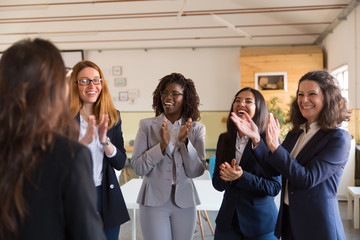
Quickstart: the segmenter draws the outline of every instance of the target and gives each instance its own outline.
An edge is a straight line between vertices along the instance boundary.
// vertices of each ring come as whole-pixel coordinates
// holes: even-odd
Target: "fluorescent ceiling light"
[[[252,39],[252,37],[251,35],[232,24],[220,17],[214,14],[211,14],[212,18],[219,23],[225,26],[241,35],[242,35],[250,39]]]

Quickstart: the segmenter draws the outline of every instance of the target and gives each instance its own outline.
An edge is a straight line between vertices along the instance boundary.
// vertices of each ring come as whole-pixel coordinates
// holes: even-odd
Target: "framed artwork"
[[[127,101],[128,99],[128,92],[119,92],[119,100],[122,101]]]
[[[115,75],[121,75],[122,74],[122,70],[121,66],[113,66],[112,70],[112,74]]]
[[[129,98],[137,98],[139,95],[139,89],[129,89],[128,94],[129,92]]]
[[[118,78],[116,78],[114,79],[114,83],[115,87],[125,87],[126,85],[126,78],[122,77]]]
[[[287,91],[287,73],[285,72],[270,72],[266,73],[255,73],[255,89],[260,90],[258,91],[267,90],[282,90]]]

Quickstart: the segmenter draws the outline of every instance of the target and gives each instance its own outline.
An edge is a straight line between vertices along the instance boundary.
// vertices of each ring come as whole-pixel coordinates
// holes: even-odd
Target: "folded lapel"
[[[304,165],[310,160],[311,160],[314,154],[318,153],[318,151],[314,149],[320,149],[328,142],[326,136],[329,133],[320,129],[310,140],[299,153],[296,158],[299,163],[303,165]]]

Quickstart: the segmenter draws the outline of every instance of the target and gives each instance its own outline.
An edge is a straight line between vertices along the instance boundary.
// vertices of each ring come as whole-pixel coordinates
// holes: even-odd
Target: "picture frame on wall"
[[[126,78],[122,77],[118,77],[120,78],[115,78],[114,81],[114,86],[117,87],[125,87],[126,85]]]
[[[265,73],[255,73],[255,89],[260,91],[267,90],[282,90],[287,91],[287,73],[285,72],[267,72]]]
[[[128,99],[128,92],[119,92],[119,100],[122,101],[127,101]]]
[[[121,66],[113,66],[112,70],[112,74],[116,76],[117,75],[121,75],[122,74],[122,70]]]

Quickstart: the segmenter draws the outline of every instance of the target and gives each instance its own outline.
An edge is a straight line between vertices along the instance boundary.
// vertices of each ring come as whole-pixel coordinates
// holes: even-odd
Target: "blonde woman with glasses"
[[[124,166],[127,159],[126,155],[121,127],[120,113],[115,109],[105,80],[102,72],[96,64],[90,61],[81,61],[74,66],[70,85],[70,94],[71,98],[70,109],[72,115],[80,124],[78,136],[79,141],[88,147],[92,153],[93,167],[93,178],[98,194],[98,210],[103,218],[105,233],[108,240],[114,240],[118,239],[120,229],[120,225],[128,221],[129,217],[114,169],[121,170]]]

